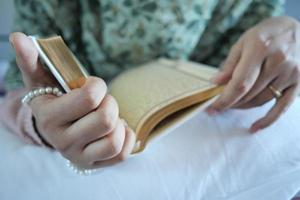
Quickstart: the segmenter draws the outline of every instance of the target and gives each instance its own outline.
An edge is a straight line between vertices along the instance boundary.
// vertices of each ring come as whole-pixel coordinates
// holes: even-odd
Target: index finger
[[[265,46],[257,42],[252,44],[248,47],[244,47],[241,59],[237,65],[233,73],[232,78],[229,82],[220,96],[216,101],[207,108],[207,112],[211,114],[217,113],[230,107],[234,104],[246,94],[251,88],[253,86],[259,75],[260,71],[265,55]]]

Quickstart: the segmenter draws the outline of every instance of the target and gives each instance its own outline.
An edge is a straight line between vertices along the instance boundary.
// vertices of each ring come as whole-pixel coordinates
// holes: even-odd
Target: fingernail
[[[212,116],[218,114],[218,111],[215,109],[211,107],[208,107],[206,110],[207,113]]]

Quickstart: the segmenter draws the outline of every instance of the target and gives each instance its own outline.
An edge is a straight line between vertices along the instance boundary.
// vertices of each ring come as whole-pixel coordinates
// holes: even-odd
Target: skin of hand
[[[298,94],[300,78],[300,25],[298,21],[289,17],[282,16],[270,18],[263,21],[245,32],[237,42],[233,46],[230,51],[228,56],[224,62],[222,69],[211,81],[220,85],[226,84],[224,90],[218,99],[206,109],[207,113],[211,115],[217,114],[229,108],[241,108],[245,109],[260,106],[274,98],[273,94],[269,88],[270,84],[274,88],[282,93],[282,97],[278,98],[273,106],[265,116],[253,123],[250,129],[252,133],[256,132],[267,127],[277,120],[288,108]]]
[[[113,97],[107,93],[107,88],[105,82],[101,79],[97,77],[88,77],[85,83],[81,88],[75,89],[61,97],[57,97],[49,94],[36,97],[29,103],[36,122],[36,126],[43,138],[66,158],[79,167],[89,169],[97,168],[114,164],[127,158],[132,151],[135,141],[135,134],[127,125],[125,121],[119,118],[118,107],[117,103]],[[27,36],[22,33],[12,33],[10,36],[10,41],[16,52],[16,59],[18,66],[22,73],[24,83],[28,91],[36,87],[57,86],[57,83],[53,77],[42,65],[38,59],[38,53],[32,42]]]

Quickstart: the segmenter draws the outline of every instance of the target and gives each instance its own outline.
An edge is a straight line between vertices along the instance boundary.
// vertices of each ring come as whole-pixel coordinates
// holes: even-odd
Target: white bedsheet
[[[274,125],[256,135],[248,134],[247,129],[256,118],[263,115],[271,103],[259,109],[254,109],[246,111],[232,110],[215,117],[209,117],[204,113],[200,113],[192,119],[168,135],[157,141],[147,148],[145,152],[120,164],[99,170],[96,174],[86,177],[82,177],[73,173],[64,165],[64,161],[57,153],[35,146],[22,144],[18,139],[4,128],[0,128],[0,200],[69,199],[75,200],[84,199],[114,200],[125,199],[136,200],[145,199],[165,200],[234,199],[240,200],[255,199],[263,199],[282,200],[289,199],[295,195],[300,188],[300,99],[297,99],[290,110]]]

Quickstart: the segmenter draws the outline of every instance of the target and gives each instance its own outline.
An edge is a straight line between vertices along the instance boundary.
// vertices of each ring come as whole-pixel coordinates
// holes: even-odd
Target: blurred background
[[[0,0],[0,94],[3,89],[1,86],[3,81],[1,77],[7,67],[7,62],[12,55],[11,49],[9,44],[8,41],[8,35],[10,32],[12,26],[13,20],[13,12],[14,14],[13,5],[13,1],[11,0]],[[300,0],[286,0],[286,6],[285,4],[286,13],[287,15],[292,16],[300,20],[300,11],[299,13],[300,5]]]

